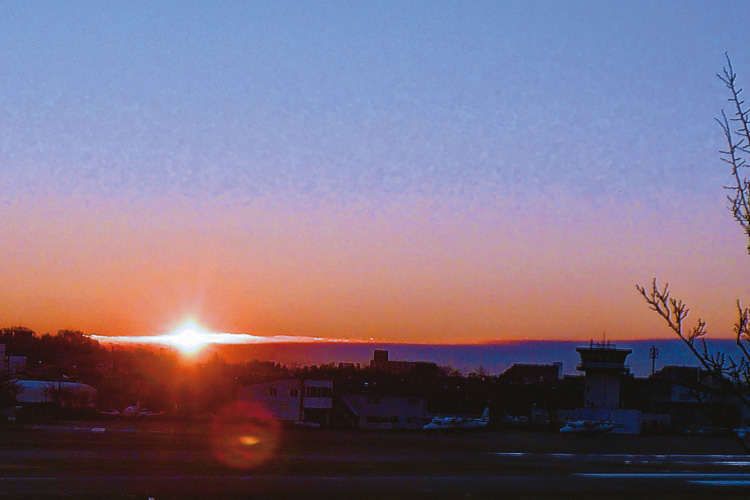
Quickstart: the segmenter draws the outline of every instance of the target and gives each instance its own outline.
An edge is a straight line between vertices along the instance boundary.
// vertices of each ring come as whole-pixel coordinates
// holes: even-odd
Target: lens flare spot
[[[248,446],[250,446],[255,445],[261,442],[259,438],[256,436],[242,436],[240,437],[240,441],[243,445]]]
[[[228,466],[241,469],[249,469],[259,466],[273,458],[279,445],[281,429],[279,424],[264,407],[258,404],[249,402],[239,402],[226,407],[217,414],[211,425],[212,446],[215,458]]]

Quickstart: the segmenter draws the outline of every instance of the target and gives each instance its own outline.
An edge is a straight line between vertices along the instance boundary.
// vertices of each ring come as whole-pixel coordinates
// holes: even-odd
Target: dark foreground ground
[[[275,450],[271,445],[273,429],[246,428],[240,426],[137,421],[113,421],[0,427],[0,498],[181,499],[265,498],[294,499],[336,498],[359,499],[402,498],[428,499],[437,498],[750,498],[750,459],[731,437],[687,436],[662,437],[606,435],[570,439],[551,432],[482,432],[460,435],[430,435],[414,432],[355,432],[308,429],[280,429]],[[267,452],[272,452],[267,460],[261,461]]]

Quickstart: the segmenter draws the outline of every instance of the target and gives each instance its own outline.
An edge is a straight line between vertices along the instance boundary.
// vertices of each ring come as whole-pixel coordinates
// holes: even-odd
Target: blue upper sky
[[[715,189],[727,177],[716,161],[721,138],[713,121],[726,96],[715,76],[728,50],[740,72],[750,66],[743,25],[749,6],[702,2],[62,2],[5,2],[0,20],[0,100],[3,112],[0,158],[14,186],[52,185],[113,196],[134,192],[147,196],[169,189],[204,196],[228,194],[242,198],[270,191],[329,193],[355,197],[407,191],[471,193],[481,189],[505,196],[556,187],[585,196],[644,196],[670,189],[704,192]]]

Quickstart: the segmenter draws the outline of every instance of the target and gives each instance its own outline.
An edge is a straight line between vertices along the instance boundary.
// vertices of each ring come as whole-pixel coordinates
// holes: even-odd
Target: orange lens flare
[[[217,414],[211,426],[211,437],[214,455],[217,460],[233,468],[248,469],[256,467],[266,462],[274,456],[280,441],[280,425],[265,408],[258,404],[249,402],[239,402],[226,407]]]

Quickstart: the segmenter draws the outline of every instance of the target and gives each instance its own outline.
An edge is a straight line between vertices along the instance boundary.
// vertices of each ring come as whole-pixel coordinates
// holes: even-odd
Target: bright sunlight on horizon
[[[304,336],[259,336],[241,333],[224,333],[208,331],[193,321],[187,321],[169,334],[148,335],[111,336],[91,334],[91,338],[104,343],[127,344],[154,344],[172,347],[180,351],[183,355],[190,356],[197,354],[205,347],[211,344],[235,345],[265,343],[297,343],[328,342],[332,340],[323,338]]]

